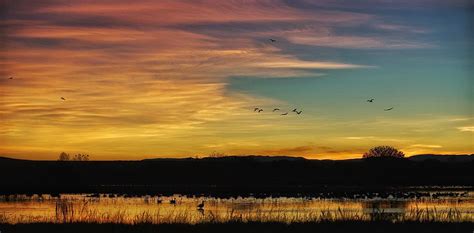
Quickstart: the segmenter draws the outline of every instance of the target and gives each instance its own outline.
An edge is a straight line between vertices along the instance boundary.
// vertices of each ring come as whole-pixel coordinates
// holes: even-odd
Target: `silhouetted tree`
[[[371,148],[368,152],[366,152],[363,156],[363,158],[376,158],[383,157],[400,158],[404,158],[405,154],[397,149],[393,147],[389,146],[379,146]]]
[[[89,155],[85,154],[76,154],[75,156],[74,154],[73,161],[89,161]]]
[[[59,156],[58,161],[69,161],[70,159],[70,155],[64,152],[62,152]]]

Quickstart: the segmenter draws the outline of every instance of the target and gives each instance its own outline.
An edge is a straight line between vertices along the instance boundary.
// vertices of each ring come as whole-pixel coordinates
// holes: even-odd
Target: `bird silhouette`
[[[298,115],[302,113],[302,110],[298,111],[295,111]]]
[[[269,41],[273,43],[277,41],[274,39],[269,39]]]
[[[373,102],[374,101],[373,97],[372,99],[368,99],[367,102]]]
[[[62,100],[67,100],[63,97],[61,97]]]
[[[288,115],[288,112],[284,112],[286,113],[282,113],[281,115]]]
[[[169,201],[169,203],[175,205],[176,204],[176,200],[174,197],[173,199]]]
[[[9,77],[10,80],[14,79],[12,78],[14,77]]]
[[[298,110],[296,108],[292,110],[292,112],[296,112]]]
[[[386,109],[383,110],[385,111],[389,111],[393,109],[393,107]]]
[[[273,112],[281,110],[279,108],[275,108],[274,107]]]
[[[258,111],[260,109],[258,108],[254,108],[254,112]]]
[[[161,204],[162,203],[162,199],[157,199],[157,204]]]
[[[204,208],[204,201],[201,202],[201,203],[197,205],[198,210],[203,210]]]
[[[259,113],[263,111],[263,109],[259,109],[258,112]]]

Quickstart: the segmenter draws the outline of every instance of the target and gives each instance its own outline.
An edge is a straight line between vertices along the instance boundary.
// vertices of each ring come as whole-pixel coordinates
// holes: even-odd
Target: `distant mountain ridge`
[[[228,156],[214,157],[192,158],[191,157],[187,158],[161,158],[145,159],[141,161],[165,161],[163,160],[169,161],[192,160],[215,161],[223,161],[221,162],[230,161],[228,162],[235,161],[245,161],[264,162],[287,161],[303,161],[308,160],[302,157],[282,156],[270,156],[250,155],[247,155],[243,156]]]
[[[285,161],[315,161],[319,159],[307,159],[303,157],[283,156],[272,156],[250,155],[237,155],[233,156],[210,157],[196,158],[161,158],[145,159],[141,161],[179,161],[186,160],[191,161],[191,160],[214,161],[224,162],[241,161],[268,162]],[[435,154],[421,154],[419,155],[415,155],[405,158],[409,160],[417,162],[431,160],[443,162],[469,162],[474,161],[474,154],[451,155]],[[353,159],[337,160],[325,159],[320,161],[354,161],[363,160],[363,158],[355,158]]]
[[[434,160],[442,162],[470,162],[474,161],[474,154],[456,155],[452,155],[432,154],[422,154],[418,155],[415,155],[407,158],[413,161],[419,161]]]
[[[183,158],[154,158],[139,160],[133,160],[138,162],[141,161],[205,161],[228,162],[244,161],[263,162],[291,161],[293,162],[298,161],[318,161],[317,159],[307,159],[303,157],[283,156],[273,156],[251,155],[231,155],[233,156],[210,157],[195,158],[191,157]],[[417,162],[430,160],[434,161],[447,162],[470,162],[474,161],[474,154],[446,155],[448,154],[420,154],[407,157],[406,159]],[[0,156],[0,161],[34,161],[36,160],[19,159]],[[355,161],[364,160],[361,158],[352,158],[354,159],[336,160],[326,159],[318,160],[321,161]],[[128,161],[126,160],[114,160],[117,161]],[[91,162],[98,161],[96,160],[91,160]],[[54,160],[48,160],[51,161],[56,161]]]

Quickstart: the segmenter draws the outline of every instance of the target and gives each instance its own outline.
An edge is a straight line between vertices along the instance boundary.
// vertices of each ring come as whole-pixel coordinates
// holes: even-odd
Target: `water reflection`
[[[402,200],[403,201],[395,200],[378,200],[372,201],[361,202],[364,214],[368,215],[371,220],[393,220],[400,219],[406,212],[409,206],[410,202]]]
[[[0,221],[9,223],[28,222],[109,222],[132,223],[151,222],[149,223],[180,222],[191,223],[211,221],[269,221],[290,222],[348,220],[384,220],[401,221],[407,219],[419,220],[428,219],[435,219],[443,221],[474,221],[474,201],[472,193],[461,198],[448,198],[396,199],[392,198],[382,199],[306,198],[288,198],[284,197],[276,198],[232,198],[226,199],[205,197],[167,196],[151,196],[133,197],[117,196],[112,194],[92,195],[81,194],[75,195],[62,195],[56,198],[49,195],[40,195],[26,196],[22,195],[6,196],[0,196]],[[199,204],[205,203],[204,207],[199,208]]]

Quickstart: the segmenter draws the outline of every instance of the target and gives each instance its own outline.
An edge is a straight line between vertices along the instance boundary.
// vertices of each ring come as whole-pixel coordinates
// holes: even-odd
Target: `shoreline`
[[[343,198],[354,199],[354,197],[363,198],[366,196],[369,198],[377,196],[383,198],[391,195],[395,198],[409,199],[422,196],[427,197],[432,192],[438,192],[449,194],[470,191],[474,191],[474,186],[444,186],[440,185],[434,186],[405,186],[401,185],[397,186],[392,185],[364,186],[340,185],[272,185],[250,186],[208,185],[82,185],[59,185],[55,186],[41,185],[5,185],[3,190],[0,190],[0,195],[26,195],[28,196],[48,194],[54,196],[58,196],[62,194],[90,194],[96,196],[107,194],[116,196],[137,197],[149,195],[152,196],[170,196],[174,195],[189,196],[212,197],[226,198],[247,197],[265,198],[269,196],[276,197]]]

